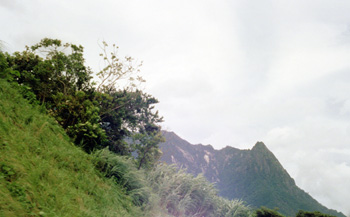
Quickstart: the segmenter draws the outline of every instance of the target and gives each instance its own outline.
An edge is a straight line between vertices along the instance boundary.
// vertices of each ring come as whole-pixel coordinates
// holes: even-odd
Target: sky
[[[84,46],[86,62],[96,72],[100,70],[102,62],[99,56],[102,41],[119,45],[119,56],[131,55],[137,61],[142,61],[141,74],[147,81],[141,88],[161,101],[156,107],[164,118],[163,129],[172,131],[193,144],[210,144],[217,149],[229,146],[248,150],[258,141],[263,141],[279,160],[300,187],[328,208],[337,209],[350,217],[350,1],[338,0],[296,0],[292,1],[278,0],[181,0],[175,1],[147,0],[106,0],[102,1],[82,0],[0,0],[0,12],[1,28],[0,35],[5,51],[11,52],[24,50],[25,45],[33,45],[45,37],[55,38]]]

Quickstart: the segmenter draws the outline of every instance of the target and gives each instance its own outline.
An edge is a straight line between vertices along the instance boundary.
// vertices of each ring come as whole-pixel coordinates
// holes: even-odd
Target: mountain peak
[[[174,163],[180,168],[185,168],[195,176],[201,173],[218,188],[219,194],[229,199],[240,198],[255,207],[265,206],[270,208],[279,207],[281,212],[289,216],[295,216],[296,212],[301,209],[309,211],[316,210],[336,216],[346,217],[344,215],[328,209],[320,204],[309,195],[299,188],[271,151],[267,147],[263,142],[259,141],[249,150],[242,150],[228,146],[220,150],[214,150],[212,146],[199,145],[193,145],[182,139],[172,132],[162,132],[166,138],[166,143],[159,144],[163,152],[162,161],[169,164]]]
[[[252,150],[269,150],[265,144],[263,142],[259,141],[253,146]]]

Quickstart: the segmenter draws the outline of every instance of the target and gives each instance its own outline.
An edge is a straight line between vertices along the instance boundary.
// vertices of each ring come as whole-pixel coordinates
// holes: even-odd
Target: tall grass
[[[208,217],[212,216],[219,217],[226,217],[251,216],[252,214],[251,209],[242,202],[240,201],[231,201],[217,196],[217,191],[212,184],[207,181],[202,175],[195,177],[183,170],[177,170],[175,166],[170,166],[163,164],[159,164],[153,171],[148,174],[148,179],[152,188],[160,198],[160,206],[165,208],[168,212],[170,214],[174,216],[190,216],[197,217],[204,216]]]
[[[130,197],[125,195],[123,188],[111,180],[105,178],[95,169],[90,156],[72,144],[69,139],[53,118],[47,116],[40,107],[31,105],[7,82],[0,80],[0,216],[93,216],[140,216],[140,210],[134,206]]]
[[[94,155],[95,157],[94,161],[97,168],[100,171],[107,177],[112,179],[126,190],[126,194],[130,195],[133,201],[136,206],[145,207],[149,202],[151,195],[151,190],[148,186],[145,177],[144,171],[136,168],[135,160],[124,156],[120,156],[115,154],[106,149],[95,151]]]
[[[131,197],[134,204],[135,205],[141,208],[143,216],[162,217],[173,216],[168,213],[167,210],[160,206],[160,199],[156,192],[150,187],[150,183],[148,182],[146,173],[151,171],[143,169],[138,170],[137,168],[135,159],[117,155],[111,152],[107,149],[102,150],[97,151],[93,154],[94,158],[94,163],[97,169],[102,172],[105,176],[110,178],[121,185],[125,189],[125,193]]]

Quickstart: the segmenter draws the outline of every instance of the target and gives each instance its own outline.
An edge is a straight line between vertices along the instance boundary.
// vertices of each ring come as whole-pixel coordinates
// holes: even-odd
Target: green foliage
[[[20,77],[20,72],[9,67],[8,57],[10,59],[10,55],[0,52],[0,79],[4,79],[13,84],[11,85],[16,86],[16,87],[26,99],[28,99],[30,103],[34,104],[38,104],[38,101],[36,100],[36,96],[32,91],[31,87],[30,87],[26,85],[21,85],[17,82]]]
[[[261,208],[256,210],[255,212],[255,216],[258,217],[285,217],[281,214],[276,210],[269,209],[265,207],[261,207]]]
[[[3,54],[5,53],[0,52],[0,79],[4,79],[10,82],[14,81],[16,78],[20,77],[20,76],[19,72],[10,68],[7,60],[8,54]]]
[[[113,51],[108,55],[107,44],[103,41],[103,59],[106,65],[97,75],[102,81],[94,90],[90,68],[84,65],[83,47],[53,39],[45,38],[38,43],[12,55],[0,51],[0,212],[0,216],[141,216],[140,209],[132,205],[140,206],[145,215],[156,216],[251,216],[251,210],[241,201],[224,199],[217,196],[215,188],[201,176],[193,177],[182,170],[178,171],[173,167],[162,165],[155,166],[161,154],[157,144],[164,142],[159,124],[163,120],[153,109],[158,100],[151,96],[136,89],[136,82],[146,82],[138,75],[140,64],[135,67],[135,61],[130,57],[121,60],[117,55],[117,47],[113,44]],[[278,161],[270,158],[268,153],[261,144],[249,159],[267,159],[267,162],[256,162],[250,167],[240,170],[253,173],[242,181],[259,186],[260,192],[249,193],[249,187],[240,191],[247,191],[252,202],[261,201],[265,204],[272,204],[271,195],[279,201],[296,202],[289,198],[288,192],[284,191],[278,193],[277,189],[285,189],[281,176],[277,173],[267,174],[273,179],[261,183],[256,180],[263,180],[265,173],[261,173],[261,165],[269,163],[280,169]],[[106,149],[95,152],[93,158],[72,145],[71,140],[88,152],[108,146],[111,151],[124,155],[138,154],[136,159],[116,155]],[[283,216],[276,211],[263,207],[255,212],[255,216]],[[300,211],[297,216],[330,216],[321,213]],[[240,183],[231,177],[228,170],[226,178],[233,180],[237,187]],[[123,91],[119,82],[124,79],[128,80]],[[55,120],[44,115],[43,111],[49,113]],[[293,208],[287,207],[285,211],[292,212]],[[232,186],[228,186],[225,190],[231,190]],[[57,124],[62,125],[64,132]]]
[[[83,47],[68,43],[64,44],[59,40],[45,38],[31,48],[27,47],[22,53],[17,52],[12,56],[8,57],[9,66],[13,69],[20,72],[20,76],[18,78],[18,83],[27,85],[32,88],[33,91],[41,102],[47,102],[52,105],[52,97],[60,93],[64,95],[73,95],[78,91],[90,91],[92,87],[90,82],[91,78],[91,70],[84,65],[83,51]]]
[[[49,110],[49,113],[54,117],[55,117],[59,124],[65,128],[68,135],[73,139],[75,143],[82,147],[89,152],[96,148],[102,148],[106,138],[105,132],[100,126],[99,107],[90,99],[89,95],[82,91],[78,91],[71,95],[65,95],[61,93],[53,96],[53,100],[55,107]]]
[[[0,216],[75,216],[90,217],[103,216],[141,216],[140,209],[132,205],[132,199],[124,193],[122,187],[112,180],[104,178],[94,167],[91,161],[91,157],[80,149],[72,145],[69,138],[59,126],[54,119],[41,112],[41,107],[30,105],[12,85],[0,79]]]
[[[321,212],[316,211],[314,212],[309,212],[301,210],[297,213],[296,217],[334,217],[336,216],[321,213]]]
[[[11,165],[8,165],[3,162],[1,162],[0,165],[0,179],[5,179],[5,180],[10,182],[15,180],[17,178],[17,174],[16,173]]]
[[[162,136],[161,132],[150,132],[148,133],[138,133],[134,135],[133,134],[132,140],[133,138],[133,147],[137,152],[137,158],[136,156],[138,168],[139,169],[142,167],[148,168],[152,168],[156,162],[160,159],[161,154],[162,154],[158,146],[158,144],[165,141],[164,137]]]
[[[73,94],[77,91],[85,91],[91,89],[91,70],[84,65],[85,60],[83,57],[83,47],[80,45],[76,45],[69,43],[63,44],[60,40],[44,38],[37,44],[31,47],[31,52],[40,52],[40,54],[45,54],[44,57],[43,66],[39,66],[37,70],[41,70],[51,73],[50,82],[57,82],[54,86],[57,90],[57,92],[61,92],[65,94]]]
[[[93,156],[89,156],[76,147],[72,146],[63,130],[57,126],[56,121],[41,112],[42,108],[34,105],[29,105],[13,87],[0,79],[0,136],[1,140],[0,149],[0,205],[1,209],[0,216],[142,216],[207,216],[249,216],[250,209],[239,201],[231,201],[217,197],[215,188],[201,176],[195,177],[186,173],[164,165],[159,165],[153,170],[148,170],[146,175],[143,169],[138,170],[135,159],[117,155],[105,149],[94,152]],[[97,172],[94,168],[98,169],[101,173]],[[136,208],[134,204],[141,208]],[[83,97],[82,93],[79,97]]]
[[[103,59],[105,66],[97,75],[100,79],[100,83],[97,88],[97,100],[100,102],[101,110],[100,114],[103,128],[106,132],[108,139],[108,145],[113,152],[125,155],[130,155],[132,151],[137,151],[140,159],[139,168],[144,165],[151,163],[150,158],[157,159],[159,152],[157,144],[163,140],[159,137],[160,127],[158,123],[162,121],[157,112],[153,112],[154,106],[159,101],[153,97],[138,90],[134,90],[137,82],[141,83],[146,81],[138,75],[142,63],[137,65],[132,57],[119,58],[118,53],[118,47],[114,44],[110,53],[108,51],[108,44],[103,41],[102,52],[100,55]],[[128,137],[134,137],[134,143],[131,148],[129,143],[124,140]],[[117,89],[121,87],[120,82],[126,85],[123,90]]]
[[[8,68],[8,64],[5,56],[1,51],[0,54],[0,72],[2,72]]]
[[[95,95],[91,81],[91,70],[84,65],[83,51],[83,47],[68,43],[64,44],[59,40],[44,38],[41,42],[31,47],[26,47],[25,51],[6,56],[6,62],[8,69],[5,73],[7,80],[16,82],[23,95],[33,103],[38,100],[45,105],[48,111],[66,131],[76,144],[82,146],[85,150],[89,152],[96,148],[103,147],[106,137],[104,130],[100,127],[99,106],[98,102],[94,101]],[[2,63],[4,59],[0,57]]]
[[[139,133],[143,135],[142,141],[150,140],[143,146],[147,146],[158,139],[157,132],[161,131],[158,123],[162,121],[157,112],[153,112],[154,104],[159,102],[153,97],[134,89],[136,85],[135,81],[145,82],[140,76],[135,77],[141,65],[134,67],[134,60],[130,57],[121,60],[117,55],[117,47],[113,45],[113,52],[109,55],[107,51],[107,44],[103,41],[103,52],[102,56],[106,65],[97,75],[101,80],[96,92],[91,81],[92,70],[84,65],[83,47],[69,43],[64,43],[60,40],[44,38],[38,43],[21,52],[17,52],[11,55],[0,53],[0,77],[16,83],[24,96],[33,103],[40,101],[63,128],[76,144],[84,148],[87,152],[107,146],[114,152],[125,155],[129,155],[141,146],[137,145],[131,146],[124,139]],[[154,157],[158,155],[156,144],[143,155],[140,165],[146,165]],[[117,83],[126,78],[130,81],[126,89],[122,90],[116,90]]]
[[[163,121],[157,112],[153,112],[154,104],[158,103],[158,100],[153,97],[138,90],[131,92],[125,90],[123,91],[109,90],[108,92],[99,94],[97,99],[100,103],[101,107],[100,114],[103,128],[107,134],[108,140],[107,144],[113,152],[125,155],[130,155],[132,151],[137,151],[138,168],[151,166],[158,160],[161,153],[157,145],[164,140],[160,132],[160,127],[158,124]],[[126,137],[132,138],[132,142],[124,141]]]

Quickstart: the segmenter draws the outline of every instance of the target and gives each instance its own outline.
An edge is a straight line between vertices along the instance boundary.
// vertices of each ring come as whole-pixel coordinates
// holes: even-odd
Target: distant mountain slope
[[[346,216],[334,210],[328,209],[319,203],[303,190],[296,186],[295,182],[275,157],[262,142],[258,142],[251,150],[242,150],[231,147],[227,147],[220,150],[215,150],[211,145],[193,145],[182,139],[172,132],[168,132],[164,131],[163,133],[166,139],[165,143],[160,144],[163,154],[161,160],[169,164],[173,163],[182,168],[187,168],[188,172],[196,175],[202,172],[209,181],[216,183],[220,195],[230,199],[239,198],[245,201],[249,204],[255,207],[265,206],[272,209],[278,207],[280,212],[289,216],[295,216],[298,210],[313,211],[318,211],[329,214],[344,217]]]

